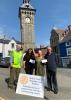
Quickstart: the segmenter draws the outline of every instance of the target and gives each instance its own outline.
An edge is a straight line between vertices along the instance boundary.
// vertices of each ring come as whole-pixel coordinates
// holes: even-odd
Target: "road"
[[[7,88],[7,84],[5,82],[5,78],[9,77],[9,68],[0,68],[0,100],[37,100],[35,99],[40,100],[71,100],[71,69],[58,69],[57,72],[57,76],[59,89],[59,93],[57,94],[52,93],[54,92],[50,92],[46,91],[46,88],[45,91],[45,98],[44,99],[31,97],[30,96],[20,95],[16,94],[15,91]]]

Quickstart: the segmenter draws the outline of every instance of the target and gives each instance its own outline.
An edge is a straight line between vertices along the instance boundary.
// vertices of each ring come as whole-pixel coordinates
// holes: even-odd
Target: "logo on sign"
[[[19,81],[20,81],[21,84],[24,85],[28,84],[29,80],[30,79],[26,76],[21,76]]]

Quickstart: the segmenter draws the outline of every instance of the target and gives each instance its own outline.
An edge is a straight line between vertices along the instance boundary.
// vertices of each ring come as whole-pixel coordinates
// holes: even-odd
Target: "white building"
[[[19,44],[21,45],[21,42],[14,39],[15,38],[10,39],[0,38],[0,53],[4,54],[3,55],[3,57],[7,57],[9,53],[9,51],[12,51],[16,49],[16,45]]]

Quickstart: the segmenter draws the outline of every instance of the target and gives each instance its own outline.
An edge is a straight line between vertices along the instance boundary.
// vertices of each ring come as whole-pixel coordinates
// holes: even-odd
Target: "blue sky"
[[[35,23],[35,29],[36,41],[36,45],[38,45],[42,44],[47,45],[49,42],[50,38],[50,34],[51,30],[53,27],[54,26],[58,28],[61,28],[66,29],[69,24],[70,26],[71,22],[71,0],[29,0],[32,2],[30,2],[33,7],[36,8]],[[0,34],[5,34],[10,37],[14,37],[19,40],[20,40],[20,24],[18,16],[18,10],[20,5],[22,4],[23,0],[0,0]]]

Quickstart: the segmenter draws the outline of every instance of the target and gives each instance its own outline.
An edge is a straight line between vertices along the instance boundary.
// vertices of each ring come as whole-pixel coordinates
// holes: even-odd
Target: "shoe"
[[[8,88],[13,89],[15,89],[15,86],[12,86],[8,85]]]
[[[6,78],[5,81],[8,85],[10,78]]]
[[[48,91],[51,91],[52,89],[48,87],[46,87],[44,88]]]
[[[57,92],[55,89],[54,94],[58,94],[58,90]]]

